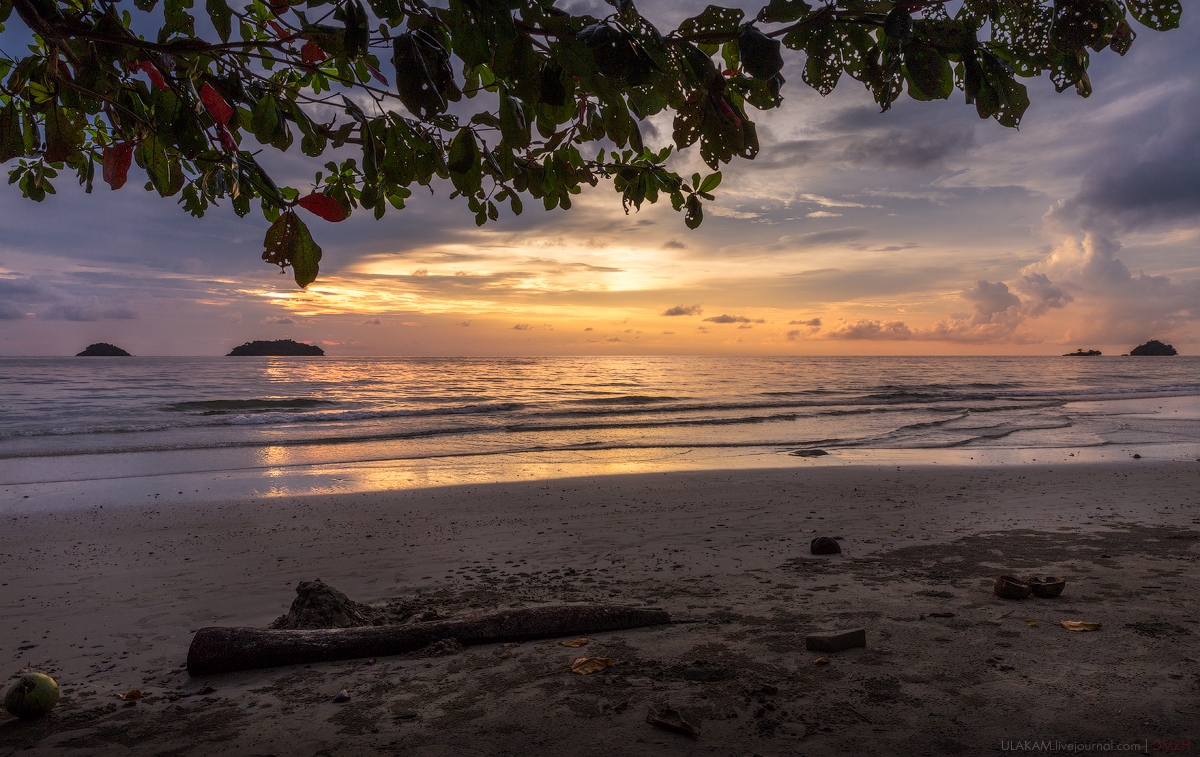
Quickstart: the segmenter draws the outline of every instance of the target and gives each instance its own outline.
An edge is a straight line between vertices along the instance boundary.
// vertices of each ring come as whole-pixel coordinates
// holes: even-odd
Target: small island
[[[1175,356],[1179,353],[1172,345],[1166,344],[1158,340],[1151,340],[1131,350],[1129,356]]]
[[[271,341],[259,340],[248,342],[233,348],[227,356],[324,356],[324,351],[319,346],[296,342],[290,339],[283,339]]]
[[[84,350],[75,355],[78,356],[127,357],[132,355],[123,349],[108,343],[93,343]]]
[[[1062,356],[1084,356],[1089,357],[1102,355],[1101,351],[1093,349],[1084,351],[1081,347],[1076,352],[1070,353],[1066,353]]]

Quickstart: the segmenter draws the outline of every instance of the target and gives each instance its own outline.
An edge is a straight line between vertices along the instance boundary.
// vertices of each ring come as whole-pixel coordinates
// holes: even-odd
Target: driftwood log
[[[441,640],[451,638],[464,645],[509,642],[587,634],[671,623],[670,617],[666,610],[615,606],[565,605],[509,610],[470,619],[435,621],[409,624],[314,630],[279,630],[244,627],[205,627],[197,631],[189,648],[187,670],[190,676],[212,675],[250,669],[392,655],[414,651]]]

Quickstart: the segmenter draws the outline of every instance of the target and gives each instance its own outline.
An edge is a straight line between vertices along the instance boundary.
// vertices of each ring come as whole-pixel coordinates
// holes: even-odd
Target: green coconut
[[[59,699],[59,685],[50,677],[41,673],[24,674],[8,691],[4,700],[5,709],[14,716],[24,719],[32,719],[43,715],[53,708]]]

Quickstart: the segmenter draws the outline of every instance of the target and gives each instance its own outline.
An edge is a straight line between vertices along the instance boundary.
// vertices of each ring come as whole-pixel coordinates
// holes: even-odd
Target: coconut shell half
[[[1024,581],[1012,575],[1001,575],[995,580],[994,587],[994,593],[1001,598],[1019,600],[1029,597],[1032,592],[1030,585]]]
[[[1035,577],[1028,578],[1028,583],[1034,596],[1041,598],[1054,598],[1061,595],[1065,586],[1065,577]]]

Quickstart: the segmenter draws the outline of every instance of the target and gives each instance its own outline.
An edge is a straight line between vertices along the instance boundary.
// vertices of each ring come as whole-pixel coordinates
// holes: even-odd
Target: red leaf
[[[227,125],[234,113],[233,109],[229,106],[223,97],[210,84],[205,84],[200,91],[200,98],[206,108],[217,124],[223,126]]]
[[[364,65],[366,66],[373,77],[374,78],[385,86],[390,86],[388,80],[373,66],[371,64],[364,61]]]
[[[272,29],[280,39],[290,36],[290,32],[284,27],[274,20],[268,22]]]
[[[221,143],[224,149],[229,152],[237,152],[238,146],[232,134],[226,125],[222,124],[218,124],[218,135]]]
[[[724,97],[719,97],[717,100],[718,109],[732,120],[738,128],[742,128],[742,120],[725,100]]]
[[[301,58],[304,63],[310,65],[314,65],[322,62],[328,58],[328,54],[315,43],[311,41],[307,41],[301,48]]]
[[[120,189],[126,182],[128,171],[131,165],[134,144],[130,142],[126,142],[105,147],[103,154],[102,178],[114,190]]]
[[[137,66],[138,70],[144,71],[148,76],[154,86],[161,90],[170,90],[162,75],[154,64],[148,61],[143,61]]]
[[[298,200],[297,204],[301,207],[330,222],[340,222],[349,216],[343,205],[332,197],[318,193],[314,193]]]

